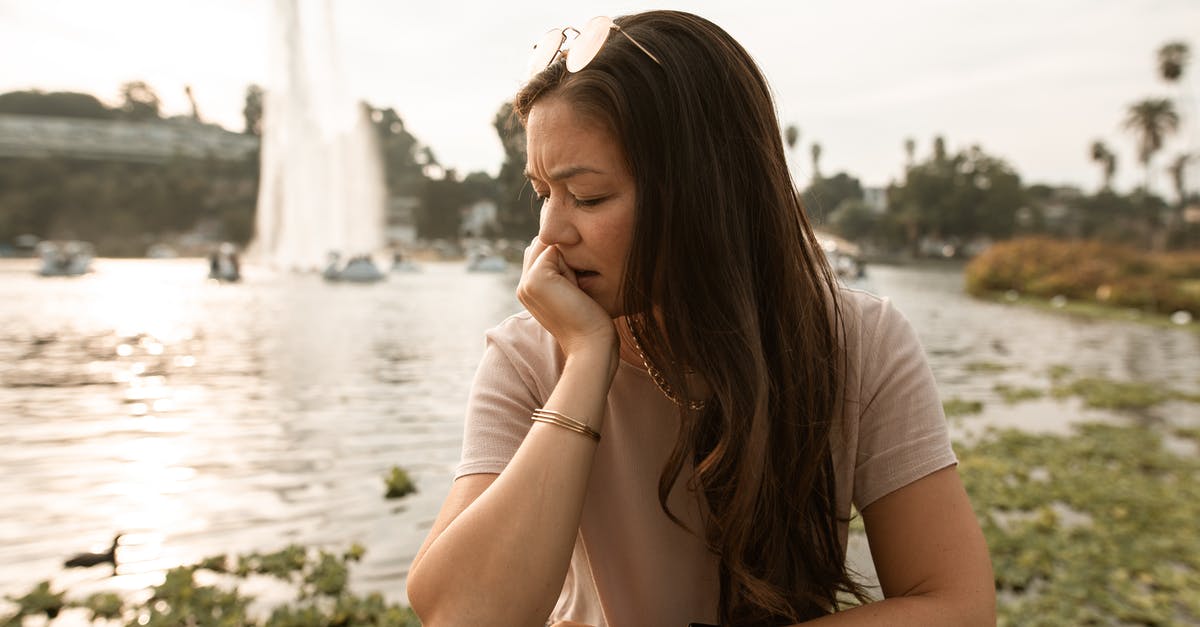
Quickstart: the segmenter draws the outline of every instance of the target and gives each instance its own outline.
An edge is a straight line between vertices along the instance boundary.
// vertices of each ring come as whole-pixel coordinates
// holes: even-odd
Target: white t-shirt
[[[642,366],[621,361],[608,395],[602,439],[597,448],[573,558],[552,621],[566,619],[602,626],[653,625],[684,627],[690,622],[716,623],[718,594],[717,560],[701,538],[676,525],[662,512],[657,495],[660,472],[675,444],[678,426],[677,407],[661,393]],[[882,496],[955,463],[938,393],[923,351],[909,322],[884,298],[843,287],[841,294],[848,366],[844,414],[831,433],[839,519],[849,520],[851,504],[861,510]],[[527,311],[510,317],[487,333],[487,347],[474,381],[467,409],[462,459],[455,476],[502,472],[530,428],[530,414],[550,396],[563,370],[563,356],[554,339]],[[669,508],[692,529],[701,530],[701,500],[685,487],[692,468],[685,466],[668,499]],[[848,523],[839,522],[840,539],[845,547]]]

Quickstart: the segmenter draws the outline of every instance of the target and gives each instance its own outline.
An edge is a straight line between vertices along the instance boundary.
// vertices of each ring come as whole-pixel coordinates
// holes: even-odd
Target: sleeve
[[[879,498],[943,468],[958,463],[951,445],[945,418],[933,375],[916,334],[908,320],[885,299],[881,303],[880,314],[871,337],[864,337],[862,361],[865,369],[861,381],[860,397],[863,401],[858,428],[858,443],[854,476],[854,504],[860,511]]]
[[[528,432],[533,409],[540,406],[538,387],[530,369],[518,367],[518,363],[525,364],[510,347],[507,351],[493,331],[488,333],[485,351],[474,377],[467,402],[461,460],[455,472],[455,479],[466,475],[484,473],[500,473],[507,465]]]

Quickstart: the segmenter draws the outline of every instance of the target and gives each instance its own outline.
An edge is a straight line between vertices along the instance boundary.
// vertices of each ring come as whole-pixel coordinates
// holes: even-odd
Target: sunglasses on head
[[[657,64],[662,65],[653,54],[617,25],[610,17],[601,16],[592,18],[581,30],[568,26],[563,28],[549,30],[535,45],[528,66],[530,76],[542,71],[552,63],[560,53],[565,57],[567,70],[572,73],[580,71],[592,61],[606,42],[610,31],[614,30],[620,33],[649,57]],[[569,38],[568,31],[574,32],[574,36]]]

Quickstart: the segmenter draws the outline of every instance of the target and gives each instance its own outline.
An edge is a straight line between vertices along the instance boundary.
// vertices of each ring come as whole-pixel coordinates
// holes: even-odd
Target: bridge
[[[163,162],[175,157],[212,158],[223,160],[243,159],[258,148],[258,137],[228,131],[218,126],[198,122],[190,118],[177,118],[155,121],[107,120],[7,114],[0,114],[0,157],[34,158],[47,157],[143,162]]]

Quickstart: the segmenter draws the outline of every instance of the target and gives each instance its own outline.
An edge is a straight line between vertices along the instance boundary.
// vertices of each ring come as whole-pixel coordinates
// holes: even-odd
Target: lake
[[[337,550],[358,541],[368,553],[353,571],[352,586],[358,593],[376,590],[401,603],[406,569],[437,512],[457,461],[466,396],[487,329],[521,308],[514,297],[517,274],[469,274],[461,263],[426,263],[419,273],[395,274],[376,285],[329,284],[316,275],[277,274],[250,266],[243,284],[226,285],[205,281],[205,260],[95,260],[93,274],[75,279],[37,278],[35,260],[0,259],[0,547],[0,595],[20,595],[45,578],[76,596],[94,590],[135,591],[157,583],[165,569],[216,554],[274,550],[293,542]],[[903,267],[873,266],[857,287],[891,297],[919,331],[943,396],[984,401],[983,414],[953,423],[956,438],[971,438],[986,424],[1058,432],[1081,420],[1129,420],[1123,416],[1083,408],[1077,398],[1006,405],[992,388],[997,382],[1046,388],[1048,368],[1059,364],[1121,380],[1151,380],[1191,392],[1200,388],[1200,333],[1120,322],[1100,322],[972,299],[963,294],[961,266]],[[115,532],[123,532],[120,573],[110,578],[108,568],[64,570],[61,561],[75,552],[106,547]],[[420,492],[399,500],[385,501],[383,478],[394,464],[409,470]],[[1199,423],[1197,405],[1167,403],[1152,412],[1187,412]]]

